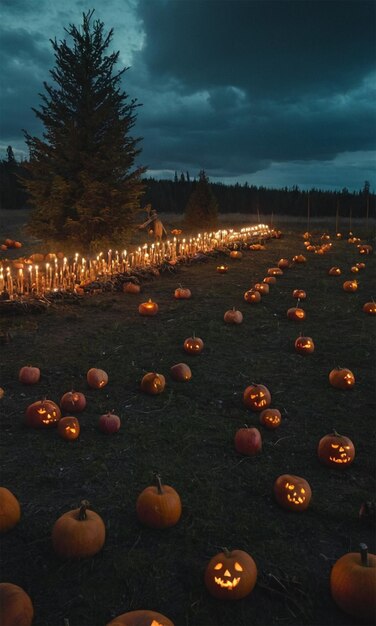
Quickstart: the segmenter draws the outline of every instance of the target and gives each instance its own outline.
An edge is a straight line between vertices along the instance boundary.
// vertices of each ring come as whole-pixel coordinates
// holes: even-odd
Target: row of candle
[[[200,252],[204,253],[229,244],[236,242],[240,245],[245,242],[270,236],[269,226],[262,224],[252,226],[243,228],[239,231],[233,229],[199,233],[196,237],[186,238],[173,237],[173,239],[139,246],[129,254],[126,249],[122,252],[109,250],[105,255],[102,251],[94,258],[83,258],[77,252],[71,260],[61,254],[33,255],[28,260],[17,260],[10,264],[0,266],[0,293],[6,293],[11,298],[35,294],[40,295],[50,291],[73,291],[80,285],[84,285],[97,280],[102,281],[116,274],[128,272],[135,268],[144,268],[150,266],[160,266],[163,262],[176,263],[180,258],[191,257]]]

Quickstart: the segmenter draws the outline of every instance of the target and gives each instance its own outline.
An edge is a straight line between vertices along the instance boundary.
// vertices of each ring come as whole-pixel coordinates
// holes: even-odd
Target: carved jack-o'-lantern
[[[281,269],[287,269],[291,267],[291,262],[289,259],[285,258],[282,258],[278,261],[277,266]]]
[[[165,379],[164,375],[154,372],[149,372],[143,376],[141,381],[140,388],[143,392],[152,395],[157,395],[163,392],[165,385]]]
[[[63,439],[68,440],[74,440],[78,438],[80,433],[80,426],[79,422],[77,418],[73,416],[67,416],[60,419],[58,425],[58,433]]]
[[[367,244],[357,245],[358,251],[359,253],[363,255],[365,255],[372,254],[373,250],[372,246]]]
[[[74,391],[70,391],[65,393],[62,397],[60,401],[60,408],[64,411],[74,413],[81,412],[85,409],[86,405],[86,398],[83,393]]]
[[[268,429],[273,430],[280,426],[282,420],[280,410],[272,408],[267,408],[260,413],[260,423]]]
[[[292,307],[287,310],[287,316],[289,320],[296,321],[302,321],[306,318],[306,314],[304,310],[298,306],[294,307]]]
[[[261,384],[252,384],[245,389],[243,393],[243,402],[245,406],[253,411],[257,412],[262,411],[270,405],[271,401],[271,395],[267,387]]]
[[[230,253],[230,257],[234,259],[238,259],[238,260],[242,258],[242,252],[237,250],[232,250]]]
[[[275,276],[268,276],[263,279],[263,282],[269,285],[273,285],[276,284],[277,280]]]
[[[196,337],[194,333],[193,336],[186,339],[185,340],[183,346],[184,350],[189,354],[195,355],[201,353],[203,349],[204,345],[203,341],[200,337]]]
[[[315,348],[314,343],[312,338],[307,336],[299,336],[295,341],[294,348],[295,346],[295,351],[299,353],[304,355],[307,354],[311,354],[314,350]]]
[[[281,268],[277,267],[272,267],[267,270],[267,274],[270,276],[279,276],[283,275],[283,271]]]
[[[159,309],[158,304],[150,299],[149,298],[148,302],[141,303],[138,308],[139,314],[143,316],[153,316],[157,314]]]
[[[300,254],[299,255],[295,255],[292,260],[293,260],[294,263],[305,263],[306,261],[306,257],[303,256],[305,255]]]
[[[61,413],[60,409],[56,403],[47,399],[40,400],[33,403],[26,408],[25,421],[26,425],[35,428],[46,428],[56,426],[61,417]]]
[[[353,443],[350,438],[339,434],[335,431],[333,433],[326,435],[320,439],[318,446],[318,457],[320,461],[330,467],[341,468],[345,468],[353,463],[355,456],[355,448]]]
[[[269,294],[270,289],[268,284],[263,282],[261,283],[256,283],[253,288],[254,288],[254,290],[259,292],[260,294],[264,295]]]
[[[343,289],[348,292],[353,292],[357,290],[358,288],[358,284],[356,280],[348,280],[350,281],[345,281],[343,284]]]
[[[259,303],[261,300],[261,295],[260,291],[253,289],[248,289],[244,294],[244,300],[249,303]]]
[[[225,265],[220,265],[219,267],[218,265],[216,269],[218,273],[223,274],[227,273],[229,268]]]
[[[376,305],[375,301],[371,301],[373,302],[368,302],[363,305],[362,310],[364,312],[367,314],[372,315],[376,315]]]
[[[174,626],[173,622],[165,616],[155,611],[145,610],[137,610],[122,614],[116,617],[105,626]]]
[[[104,370],[97,368],[90,368],[87,373],[87,379],[88,385],[92,388],[96,389],[100,389],[107,385],[108,381],[108,374]]]
[[[274,491],[275,497],[279,505],[286,509],[299,512],[307,509],[309,505],[312,494],[310,486],[304,478],[294,475],[285,474],[278,477],[274,484]]]
[[[301,300],[306,299],[306,293],[304,290],[300,289],[294,289],[292,293],[292,295],[293,297]]]
[[[329,269],[328,274],[332,276],[341,275],[341,270],[338,266],[334,266]]]
[[[252,591],[256,583],[257,577],[257,567],[252,557],[244,551],[238,550],[229,551],[224,548],[224,551],[218,554],[211,559],[205,571],[205,584],[210,594],[216,598],[221,599],[237,600],[245,597]]]
[[[352,388],[355,384],[355,377],[352,371],[347,368],[336,367],[329,374],[329,383],[334,387],[343,390],[347,390]]]

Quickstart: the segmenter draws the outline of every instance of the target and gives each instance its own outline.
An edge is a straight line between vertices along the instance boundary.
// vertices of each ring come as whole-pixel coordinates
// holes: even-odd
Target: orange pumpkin
[[[296,307],[292,307],[287,310],[287,318],[292,321],[302,321],[306,318],[306,314],[304,310],[297,306]]]
[[[194,333],[193,336],[186,339],[185,340],[183,345],[183,349],[189,354],[195,355],[201,353],[203,349],[204,345],[203,341],[200,337],[196,337]]]
[[[25,415],[25,424],[30,427],[37,428],[46,428],[56,426],[61,417],[61,412],[59,406],[51,400],[47,399],[43,399],[33,403],[27,407]]]
[[[255,289],[248,289],[244,294],[244,300],[249,303],[259,303],[261,300],[261,295],[260,291],[256,291]]]
[[[364,544],[360,544],[360,551],[345,554],[336,561],[332,568],[330,576],[330,583],[331,593],[334,601],[341,610],[355,618],[358,624],[358,620],[364,620],[369,624],[374,623],[376,612],[376,555],[368,553],[368,547]]]
[[[120,614],[105,626],[174,626],[173,622],[165,616],[155,611],[145,610],[138,610]]]
[[[268,408],[263,410],[260,414],[260,423],[268,429],[273,430],[280,426],[282,418],[279,410],[272,408]]]
[[[132,282],[127,282],[123,284],[123,292],[126,293],[136,294],[140,293],[141,289],[140,285],[137,284]]]
[[[265,295],[269,294],[270,288],[269,290],[269,286],[267,283],[261,282],[263,283],[256,283],[253,288],[254,288],[254,290],[259,292],[260,294]]]
[[[368,302],[363,305],[362,310],[364,312],[367,314],[372,315],[376,315],[376,304],[373,300],[372,302]]]
[[[294,347],[296,352],[303,355],[308,354],[312,354],[310,353],[314,352],[315,346],[312,338],[307,336],[299,336],[295,341]]]
[[[238,260],[242,258],[242,252],[237,250],[232,250],[230,253],[230,257],[234,259],[238,259]]]
[[[252,456],[262,451],[262,440],[260,432],[257,428],[245,426],[245,427],[238,429],[235,434],[234,443],[236,451],[241,454],[249,456]]]
[[[28,594],[20,587],[12,583],[2,582],[0,585],[0,624],[3,626],[31,626],[33,620],[34,612],[32,601]]]
[[[317,452],[320,461],[327,466],[341,469],[347,467],[353,463],[355,456],[355,448],[353,443],[350,438],[339,434],[335,431],[334,432],[326,435],[320,439]]]
[[[20,369],[19,374],[19,381],[24,384],[33,384],[37,383],[40,379],[40,369],[37,367],[29,365],[30,366],[24,366]]]
[[[305,255],[300,254],[299,255],[295,255],[292,260],[293,260],[294,263],[303,264],[301,263],[306,263],[307,258],[303,256]]]
[[[217,266],[216,271],[221,274],[223,274],[227,273],[229,268],[225,265],[220,265],[222,266]]]
[[[242,323],[243,319],[243,315],[242,314],[239,310],[235,310],[234,306],[233,309],[227,310],[224,315],[224,319],[225,323],[234,324],[238,324]]]
[[[205,570],[205,585],[211,595],[220,600],[238,600],[245,597],[252,592],[257,580],[257,567],[255,562],[251,556],[246,552],[242,550],[235,550],[229,551],[225,548],[222,552],[216,555],[211,559]]]
[[[142,392],[152,395],[156,395],[162,393],[165,387],[165,377],[161,374],[154,372],[149,372],[142,377],[140,388]]]
[[[93,511],[88,509],[89,505],[89,501],[83,500],[79,508],[64,513],[55,523],[52,530],[52,542],[53,548],[57,555],[63,558],[84,558],[92,556],[101,550],[104,544],[106,531],[104,523],[101,517]]]
[[[73,412],[76,413],[82,412],[86,406],[86,398],[84,394],[80,392],[77,392],[72,390],[72,391],[64,393],[60,401],[60,408],[64,411],[71,413]]]
[[[136,504],[136,510],[139,521],[143,524],[152,528],[157,528],[161,529],[173,526],[179,521],[182,512],[182,508],[180,496],[174,488],[168,485],[162,485],[160,477],[156,474],[156,485],[147,487],[139,494]]]
[[[148,301],[140,304],[138,308],[139,314],[143,316],[155,316],[158,312],[159,308],[157,303],[152,301],[150,298]]]
[[[265,409],[270,405],[271,401],[271,395],[267,387],[261,384],[252,384],[245,389],[243,393],[243,402],[245,406],[255,412],[259,412]]]
[[[87,373],[87,382],[91,388],[98,389],[102,388],[107,385],[108,381],[108,374],[104,370],[97,368],[90,368]]]
[[[20,520],[21,514],[21,510],[20,505],[18,500],[10,490],[4,487],[0,487],[0,533],[4,533],[10,530],[17,525]]]
[[[277,267],[272,267],[267,270],[267,274],[270,276],[279,276],[283,275],[283,271],[281,268]]]
[[[294,289],[292,293],[292,295],[293,297],[301,300],[306,299],[306,293],[304,290],[300,289]]]
[[[263,279],[263,282],[269,285],[273,285],[276,284],[277,280],[275,276],[268,276]]]
[[[57,431],[60,436],[61,437],[66,440],[74,440],[78,438],[80,433],[80,426],[79,422],[77,418],[73,416],[67,416],[60,419],[58,425]]]
[[[358,288],[358,284],[356,280],[348,280],[350,281],[345,281],[343,284],[343,289],[347,292],[353,292],[357,290]]]
[[[285,258],[282,258],[278,261],[277,266],[281,269],[287,269],[291,267],[291,262],[289,259]]]
[[[339,267],[335,266],[333,266],[333,267],[329,269],[328,274],[332,276],[339,275],[341,275],[341,269]]]
[[[351,370],[347,368],[343,368],[339,367],[333,369],[329,374],[329,383],[334,387],[338,389],[345,390],[351,389],[355,384],[355,377]]]
[[[311,499],[312,493],[309,483],[304,478],[294,475],[284,474],[277,478],[274,484],[274,493],[276,500],[280,506],[288,510],[299,512],[306,510],[308,507]]]
[[[190,380],[192,376],[191,370],[189,366],[187,364],[183,363],[179,363],[174,365],[170,368],[171,377],[176,381],[178,381],[182,382]]]
[[[177,299],[190,299],[192,294],[191,293],[190,289],[186,288],[184,288],[180,285],[179,287],[175,289],[174,293],[174,297]]]

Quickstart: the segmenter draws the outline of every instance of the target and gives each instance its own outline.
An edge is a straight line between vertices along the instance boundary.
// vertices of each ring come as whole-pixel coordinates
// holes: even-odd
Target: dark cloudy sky
[[[27,155],[21,128],[39,136],[42,131],[30,107],[39,107],[43,81],[50,81],[49,70],[55,65],[49,38],[65,38],[64,27],[82,22],[82,13],[94,8],[96,18],[104,22],[106,29],[114,28],[113,49],[120,50],[121,64],[130,68],[124,75],[123,90],[141,103],[133,135],[143,137],[140,162],[148,167],[148,175],[168,177],[188,171],[192,179],[204,168],[212,181],[235,182],[278,187],[297,185],[301,188],[341,189],[360,190],[367,179],[376,188],[376,96],[375,2],[365,0],[99,0],[0,0],[0,62],[1,84],[0,119],[0,156],[4,158],[7,145],[12,145],[16,156]]]

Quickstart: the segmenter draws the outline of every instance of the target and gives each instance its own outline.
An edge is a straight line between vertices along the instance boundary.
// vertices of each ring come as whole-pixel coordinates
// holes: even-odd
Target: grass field
[[[375,393],[375,318],[362,312],[362,306],[375,295],[375,256],[360,257],[355,245],[333,239],[333,248],[324,256],[305,252],[301,235],[306,224],[290,224],[281,239],[268,241],[265,251],[246,251],[241,261],[221,257],[186,266],[143,284],[140,295],[109,293],[83,297],[78,303],[58,304],[40,315],[2,316],[0,330],[10,338],[1,345],[2,359],[1,385],[6,392],[1,402],[1,485],[10,488],[22,505],[21,523],[1,537],[1,580],[18,584],[30,594],[35,610],[34,626],[73,626],[103,626],[118,614],[143,607],[166,614],[177,626],[227,626],[274,625],[347,626],[363,623],[342,613],[331,599],[329,585],[330,568],[338,558],[364,541],[375,554],[375,526],[358,518],[362,502],[375,499]],[[63,561],[53,553],[50,530],[59,515],[78,506],[85,497],[106,524],[106,542],[101,553],[82,561]],[[203,581],[206,564],[223,547],[246,550],[257,563],[258,581],[251,595],[236,602],[218,601],[207,593]],[[55,429],[35,430],[24,427],[24,411],[29,404],[46,396],[58,403],[63,393],[73,388],[86,394],[87,408],[80,416],[81,436],[70,443],[59,438]],[[157,531],[141,526],[134,508],[139,493],[151,483],[156,472],[181,495],[183,510],[180,521],[172,528]],[[303,514],[280,509],[273,496],[274,479],[285,472],[305,477],[312,487],[312,503]],[[343,471],[328,469],[317,460],[317,441],[333,429],[351,438],[356,448],[355,462]],[[282,425],[273,432],[259,425],[259,415],[243,407],[243,390],[254,381],[269,387],[273,407],[281,409]],[[280,258],[304,253],[308,263],[295,265],[281,276],[257,306],[244,302],[243,293],[261,279]],[[245,424],[259,428],[263,439],[262,453],[251,457],[239,455],[234,449],[234,433]],[[336,364],[353,370],[357,382],[351,391],[340,391],[329,386],[328,373]],[[156,397],[140,392],[140,380],[147,371],[156,371],[166,376],[166,390]],[[98,416],[113,408],[123,421],[119,433],[109,436],[98,431]],[[296,303],[291,292],[298,287],[308,293],[302,305],[308,317],[301,324],[288,321],[285,311]],[[90,367],[103,368],[109,375],[109,384],[99,391],[88,388],[85,374]],[[18,370],[27,363],[41,367],[40,383],[29,387],[18,382]],[[315,353],[303,357],[294,352],[294,341],[301,332],[314,338]],[[189,364],[193,378],[184,384],[173,381],[169,374],[171,365],[183,361]],[[342,290],[343,281],[354,277],[349,267],[362,260],[367,266],[357,277],[360,286],[354,294]],[[206,343],[200,356],[185,355],[182,344],[194,332]],[[150,298],[159,303],[159,315],[147,319],[138,315],[138,304]],[[225,325],[222,314],[234,306],[244,313],[241,325]],[[175,300],[172,293],[180,283],[193,291],[191,300]],[[221,276],[215,271],[219,260],[229,264],[229,272]],[[328,269],[337,264],[343,269],[340,277],[328,276]],[[323,231],[316,229],[315,242]],[[360,228],[353,233],[363,236]]]

